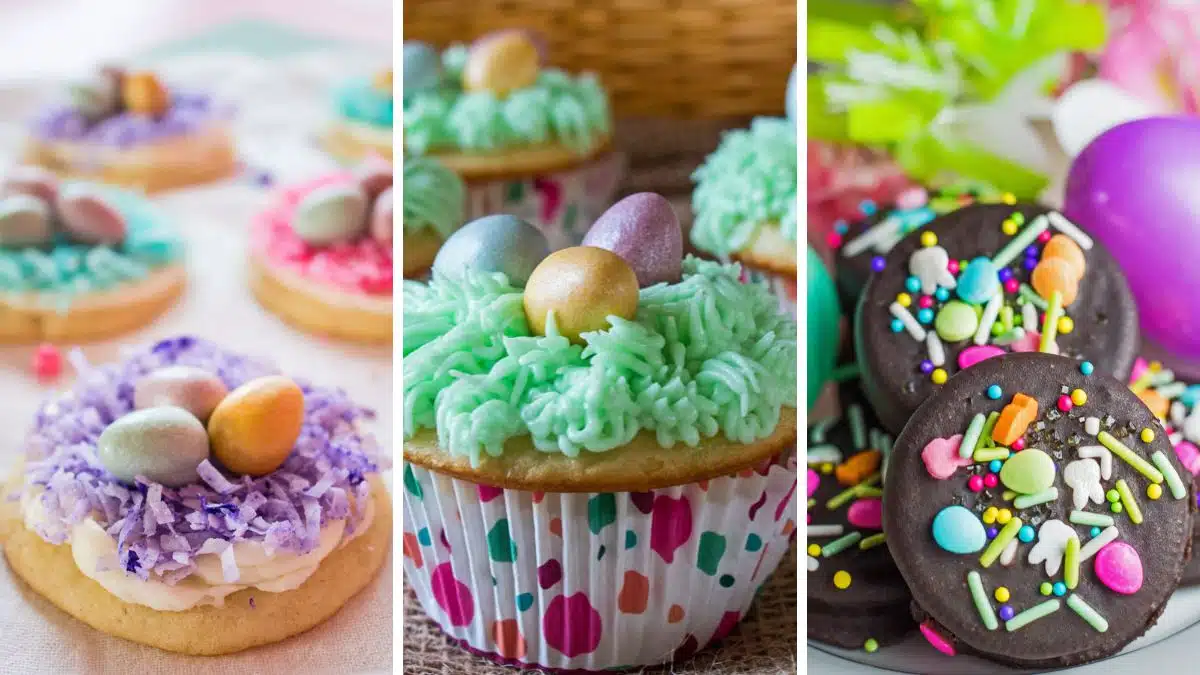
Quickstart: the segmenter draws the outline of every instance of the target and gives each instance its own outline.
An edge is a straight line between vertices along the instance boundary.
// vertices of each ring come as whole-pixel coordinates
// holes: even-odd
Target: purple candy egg
[[[1093,140],[1074,161],[1068,174],[1064,214],[1104,244],[1121,265],[1137,302],[1143,334],[1184,359],[1200,360],[1200,316],[1195,290],[1200,287],[1200,265],[1196,265],[1196,254],[1200,249],[1200,125],[1200,118],[1180,116],[1142,119],[1118,125]]]
[[[86,185],[68,185],[61,192],[56,205],[60,219],[73,240],[85,244],[95,245],[104,244],[118,244],[125,238],[127,227],[125,216],[103,196]]]
[[[682,233],[678,218],[669,202],[657,193],[643,192],[626,197],[612,206],[597,219],[583,239],[582,245],[610,250],[625,260],[635,272],[640,288],[663,282],[673,283],[680,280],[682,273],[683,246]]]

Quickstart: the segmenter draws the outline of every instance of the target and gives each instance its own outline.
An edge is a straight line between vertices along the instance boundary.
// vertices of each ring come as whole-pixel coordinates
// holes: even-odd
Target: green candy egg
[[[179,487],[199,481],[197,465],[209,457],[209,438],[204,425],[188,411],[175,406],[161,406],[134,411],[118,419],[107,427],[99,436],[97,454],[103,467],[121,481],[131,483],[140,475],[151,481],[170,487]]]
[[[292,221],[293,231],[305,242],[315,246],[323,246],[354,239],[363,234],[367,226],[368,201],[363,189],[358,183],[338,183],[317,188],[300,200]]]
[[[1053,484],[1055,477],[1055,463],[1043,450],[1030,448],[1017,453],[1004,462],[1000,472],[1000,479],[1007,488],[1021,494],[1035,494],[1048,488]]]
[[[808,246],[807,270],[807,405],[810,410],[817,400],[824,385],[830,377],[835,364],[839,339],[841,312],[835,286],[820,257],[812,248]]]

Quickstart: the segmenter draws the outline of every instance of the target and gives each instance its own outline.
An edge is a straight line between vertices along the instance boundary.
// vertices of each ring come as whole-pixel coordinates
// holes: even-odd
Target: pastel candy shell
[[[556,326],[560,334],[578,344],[583,344],[582,333],[608,329],[611,325],[608,317],[614,315],[631,321],[636,313],[638,301],[638,285],[635,273],[622,258],[607,250],[594,247],[580,246],[560,250],[550,255],[537,266],[527,283],[523,299],[526,317],[535,334],[546,335],[549,323],[549,313],[553,312]]]
[[[932,526],[933,537],[938,546],[946,551],[957,554],[969,554],[981,551],[987,540],[985,529],[980,519],[971,510],[959,505],[953,505],[944,508],[935,516]]]
[[[524,286],[534,270],[550,252],[545,236],[537,228],[517,216],[498,214],[483,217],[470,222],[455,232],[443,243],[432,265],[433,272],[450,277],[460,277],[469,270],[482,273],[501,272],[516,286]]]
[[[44,202],[30,195],[18,194],[0,199],[0,248],[17,248],[39,246],[50,242],[54,238],[49,211]]]
[[[616,203],[598,218],[584,238],[582,244],[610,250],[625,260],[634,270],[639,286],[643,288],[660,282],[675,283],[681,279],[683,251],[682,232],[678,218],[668,200],[656,193],[644,192],[629,196]]]
[[[463,74],[463,86],[466,91],[473,92],[488,91],[500,98],[516,90],[530,86],[536,82],[540,67],[537,49],[527,35],[517,31],[510,31],[478,43],[471,49]]]
[[[1076,279],[1082,279],[1086,270],[1086,260],[1083,252],[1077,243],[1069,237],[1063,234],[1055,234],[1045,245],[1042,252],[1042,259],[1060,259],[1067,263],[1071,268]]]
[[[123,241],[127,233],[127,224],[124,216],[105,196],[85,185],[66,186],[61,192],[57,204],[57,210],[60,219],[71,239],[77,242],[90,245],[114,245]]]
[[[138,409],[167,405],[183,408],[194,415],[200,422],[207,422],[213,411],[228,393],[228,389],[221,379],[205,370],[188,366],[169,366],[154,371],[135,382],[134,389],[134,406]]]
[[[1074,302],[1078,292],[1079,278],[1075,274],[1075,269],[1070,262],[1061,258],[1043,258],[1036,266],[1031,276],[1031,284],[1035,291],[1044,298],[1049,299],[1056,290],[1062,294],[1062,306],[1067,306]]]
[[[32,165],[24,165],[14,168],[5,178],[0,192],[5,196],[21,194],[28,195],[38,198],[47,205],[54,205],[57,201],[59,188],[57,176],[45,168]]]
[[[393,187],[393,168],[392,164],[380,158],[371,158],[360,163],[354,170],[355,178],[362,189],[369,203],[373,203],[384,192]]]
[[[97,457],[106,470],[120,480],[130,484],[139,476],[169,487],[179,487],[198,482],[197,466],[209,455],[209,439],[204,427],[192,414],[180,407],[162,406],[134,411],[118,419],[104,429],[97,442]]]
[[[363,189],[356,183],[338,183],[317,188],[300,199],[293,217],[292,227],[297,236],[311,245],[322,246],[355,239],[366,230],[368,202]]]
[[[383,242],[389,241],[393,238],[394,218],[394,204],[393,189],[387,188],[374,203],[370,220],[370,234],[375,240]]]
[[[266,376],[249,381],[236,389],[223,399],[213,412],[208,423],[208,431],[214,456],[228,469],[237,473],[259,476],[272,472],[281,466],[291,452],[299,436],[304,418],[304,396],[302,390],[290,379],[280,376]]]
[[[128,73],[122,80],[122,98],[125,108],[132,113],[153,116],[159,116],[165,113],[170,107],[170,97],[169,92],[154,73],[146,72]]]
[[[1108,588],[1116,593],[1124,595],[1134,594],[1142,587],[1144,574],[1143,566],[1137,550],[1127,543],[1120,541],[1115,541],[1106,545],[1094,557],[1094,568],[1097,578]]]

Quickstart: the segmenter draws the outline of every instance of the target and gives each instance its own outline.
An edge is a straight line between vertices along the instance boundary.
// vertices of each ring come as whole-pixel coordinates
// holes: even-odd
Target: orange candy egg
[[[1070,305],[1077,296],[1080,277],[1076,276],[1075,269],[1070,262],[1063,258],[1043,258],[1034,269],[1031,278],[1031,283],[1034,289],[1041,297],[1049,299],[1055,291],[1061,293],[1063,307]]]
[[[1077,279],[1082,279],[1086,270],[1086,263],[1083,251],[1070,237],[1062,234],[1055,234],[1046,244],[1042,252],[1042,260],[1051,259],[1062,259],[1070,265]]]
[[[170,105],[170,98],[167,90],[154,73],[150,72],[137,72],[126,74],[122,81],[122,99],[127,110],[134,113],[155,116],[163,114],[167,111]]]
[[[291,452],[300,434],[304,416],[304,396],[302,390],[290,379],[280,376],[267,376],[248,381],[226,396],[212,413],[207,426],[213,455],[227,468],[236,473],[260,476],[272,472],[280,466]]]

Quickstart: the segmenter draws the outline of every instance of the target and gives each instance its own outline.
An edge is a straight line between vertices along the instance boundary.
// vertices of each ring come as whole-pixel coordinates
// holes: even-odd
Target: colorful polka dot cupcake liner
[[[453,639],[469,650],[505,664],[570,672],[610,671],[682,660],[726,636],[749,610],[758,590],[775,570],[795,536],[796,457],[792,455],[733,476],[648,492],[606,493],[549,493],[508,490],[470,483],[407,464],[404,469],[405,503],[403,550],[406,577],[427,614]]]
[[[467,183],[466,222],[488,215],[503,213],[515,215],[539,227],[545,235],[553,250],[578,245],[592,224],[612,203],[624,166],[624,157],[616,152],[609,152],[570,170],[541,175],[482,182]]]

